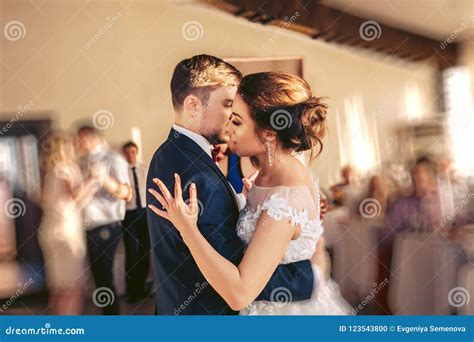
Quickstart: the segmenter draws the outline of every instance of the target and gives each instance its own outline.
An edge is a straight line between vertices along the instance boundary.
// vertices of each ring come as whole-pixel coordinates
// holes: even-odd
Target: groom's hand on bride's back
[[[311,258],[311,263],[319,268],[323,276],[328,276],[330,272],[330,259],[326,250],[325,246],[325,242],[323,237],[321,237],[318,241],[316,247],[316,249],[314,253]]]

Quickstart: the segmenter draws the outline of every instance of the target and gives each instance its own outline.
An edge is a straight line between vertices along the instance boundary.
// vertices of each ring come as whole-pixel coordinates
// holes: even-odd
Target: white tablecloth
[[[471,263],[467,263],[463,265],[459,271],[458,278],[458,288],[453,291],[452,296],[455,296],[455,290],[457,293],[457,297],[452,298],[457,309],[457,313],[460,315],[474,315],[474,266],[471,260]]]
[[[389,288],[389,304],[393,314],[404,315],[450,315],[455,309],[449,304],[448,297],[450,291],[457,286],[458,273],[462,265],[467,261],[460,247],[449,241],[445,238],[435,233],[419,233],[406,231],[402,233],[395,239],[393,251],[390,283]]]
[[[325,243],[328,248],[332,248],[342,235],[344,231],[343,225],[341,225],[340,221],[347,221],[348,211],[345,207],[339,207],[327,212],[323,220],[323,226],[325,230],[324,235]]]
[[[376,219],[353,218],[349,218],[347,211],[341,207],[335,210],[328,212],[323,222],[326,233],[325,237],[327,245],[333,247],[333,277],[339,284],[343,293],[353,293],[361,298],[363,298],[371,292],[377,280],[377,233],[380,228],[376,223]]]

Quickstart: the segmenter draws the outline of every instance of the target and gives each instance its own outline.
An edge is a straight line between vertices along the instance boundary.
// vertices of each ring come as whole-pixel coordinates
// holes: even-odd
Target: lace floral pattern
[[[310,218],[308,212],[308,208],[294,208],[290,202],[291,191],[287,188],[289,192],[277,192],[269,194],[264,202],[253,207],[249,200],[241,213],[237,226],[237,233],[242,240],[248,245],[254,233],[258,219],[263,210],[267,210],[268,216],[277,221],[288,219],[293,227],[298,225],[300,229],[300,233],[298,237],[290,242],[281,264],[291,263],[297,261],[309,259],[315,251],[317,241],[323,233],[323,228],[318,217]],[[301,203],[309,203],[305,201],[315,202],[310,198],[303,198],[296,196]],[[262,190],[256,187],[256,191]]]

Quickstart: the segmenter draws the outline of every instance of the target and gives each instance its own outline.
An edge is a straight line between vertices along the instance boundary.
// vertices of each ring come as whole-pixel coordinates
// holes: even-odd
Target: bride
[[[241,210],[236,230],[246,247],[245,255],[238,267],[215,251],[198,229],[198,190],[193,182],[189,188],[189,201],[183,201],[181,179],[176,173],[174,194],[170,193],[161,180],[154,179],[162,194],[152,189],[148,189],[163,206],[162,210],[152,205],[149,206],[156,214],[170,221],[179,231],[204,276],[210,284],[234,310],[240,310],[241,315],[337,315],[350,314],[351,308],[340,294],[337,285],[329,278],[320,272],[312,297],[308,300],[292,302],[289,290],[281,287],[272,293],[275,301],[255,301],[279,264],[290,263],[311,258],[316,249],[318,241],[322,241],[323,228],[320,221],[319,204],[319,190],[305,166],[295,158],[295,153],[310,150],[311,160],[322,151],[322,139],[326,129],[325,121],[327,105],[313,95],[309,84],[301,78],[286,73],[266,72],[249,75],[243,78],[233,104],[233,113],[225,131],[230,135],[229,148],[242,157],[250,157],[258,164],[260,171],[248,194],[245,207]]]

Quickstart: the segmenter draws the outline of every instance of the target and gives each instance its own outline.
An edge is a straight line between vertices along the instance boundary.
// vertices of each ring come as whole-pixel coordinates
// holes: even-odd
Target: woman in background
[[[99,187],[100,170],[96,170],[92,176],[84,180],[78,167],[75,162],[75,150],[72,136],[65,133],[54,133],[47,140],[45,144],[46,151],[41,157],[41,162],[44,175],[42,198],[43,217],[40,228],[39,240],[44,256],[47,280],[50,291],[50,301],[49,306],[51,314],[81,314],[85,273],[86,244],[81,209]]]

